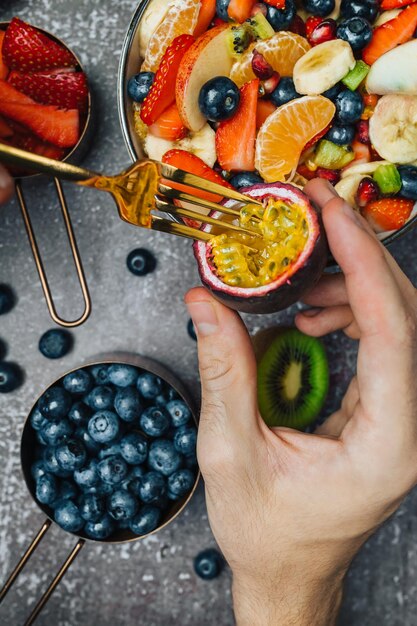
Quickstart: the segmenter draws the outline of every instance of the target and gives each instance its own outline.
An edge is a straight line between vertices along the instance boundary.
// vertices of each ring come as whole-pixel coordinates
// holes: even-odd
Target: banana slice
[[[144,58],[149,41],[152,35],[156,30],[160,23],[162,22],[172,3],[165,0],[151,0],[140,21],[138,32],[139,52],[142,59]]]
[[[298,93],[305,95],[318,95],[323,93],[332,87],[346,75],[355,65],[355,60],[350,44],[340,39],[325,42],[314,47],[298,60],[294,68],[293,76],[295,87]]]
[[[359,184],[364,176],[360,174],[353,174],[341,179],[335,186],[335,189],[340,196],[349,204],[355,208],[359,208],[356,201],[356,195],[358,188]]]
[[[416,63],[417,55],[417,40],[415,39],[404,44],[398,46],[379,57],[371,67],[366,82],[366,88],[368,93],[381,95],[394,94],[417,95],[417,67]]]
[[[380,156],[393,163],[406,164],[417,160],[417,96],[405,95],[386,95],[380,99],[370,120],[369,132],[371,142]]]
[[[199,131],[192,133],[183,139],[177,141],[175,147],[189,152],[196,155],[206,163],[210,167],[212,168],[217,158],[215,143],[215,133],[209,124],[205,124]]]
[[[144,150],[149,157],[154,160],[161,161],[163,156],[167,151],[177,147],[174,142],[154,136],[148,132],[143,144]]]
[[[376,161],[347,166],[342,172],[342,179],[346,178],[353,175],[361,175],[362,178],[367,176],[371,176],[376,170],[380,165],[387,165],[391,162],[384,160],[379,160],[381,161]]]

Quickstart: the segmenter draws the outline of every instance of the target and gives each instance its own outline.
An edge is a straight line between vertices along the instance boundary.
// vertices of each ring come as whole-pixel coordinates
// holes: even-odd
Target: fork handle
[[[74,181],[80,181],[90,179],[99,175],[95,172],[64,162],[55,160],[0,143],[0,162],[10,165],[20,166],[34,171],[38,173],[48,174],[63,179]]]

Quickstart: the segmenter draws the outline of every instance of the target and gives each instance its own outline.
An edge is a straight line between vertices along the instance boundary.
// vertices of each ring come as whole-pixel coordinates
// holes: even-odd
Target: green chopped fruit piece
[[[342,168],[349,164],[355,158],[354,153],[350,146],[341,146],[327,140],[321,140],[314,157],[314,161],[317,166],[328,169],[337,170]]]
[[[390,195],[398,193],[401,189],[402,185],[400,174],[397,168],[394,164],[388,164],[384,165],[380,165],[374,172],[373,177],[383,195]]]
[[[247,21],[251,28],[253,35],[256,39],[268,39],[275,35],[275,31],[266,18],[261,12],[260,12],[255,15],[249,19]]]
[[[370,66],[363,61],[359,59],[356,63],[354,67],[342,80],[346,87],[353,91],[355,91],[366,77],[370,70]]]
[[[233,24],[228,30],[226,37],[226,44],[230,55],[235,58],[239,58],[242,54],[249,46],[253,38],[251,27],[247,24]]]

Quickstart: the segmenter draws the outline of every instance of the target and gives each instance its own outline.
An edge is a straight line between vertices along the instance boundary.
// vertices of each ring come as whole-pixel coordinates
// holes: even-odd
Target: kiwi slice
[[[307,336],[295,329],[287,329],[274,338],[260,360],[258,366],[258,402],[261,415],[268,426],[282,426],[299,429],[303,429],[314,421],[322,408],[327,394],[329,383],[329,373],[327,357],[322,343],[317,339]]]
[[[235,58],[239,58],[249,46],[252,40],[252,32],[250,26],[244,23],[245,24],[236,24],[230,27],[226,35],[226,43],[230,55]]]

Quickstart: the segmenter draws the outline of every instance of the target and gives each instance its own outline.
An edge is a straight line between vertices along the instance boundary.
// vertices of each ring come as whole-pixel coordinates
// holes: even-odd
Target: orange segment
[[[335,114],[335,105],[328,99],[322,96],[307,96],[291,101],[280,107],[266,119],[259,131],[256,143],[255,166],[259,171],[262,177],[268,182],[282,181],[297,167],[302,150],[309,141],[329,125]]]
[[[201,6],[200,1],[192,0],[175,0],[170,6],[166,15],[155,31],[150,39],[147,47],[144,61],[140,71],[150,71],[155,72],[158,68],[161,60],[167,48],[174,38],[182,34],[193,34],[196,27]]]
[[[294,67],[296,63],[311,47],[307,40],[303,37],[294,33],[281,31],[277,33],[269,39],[260,41],[254,43],[244,52],[239,60],[235,62],[232,68],[230,78],[240,87],[245,83],[255,78],[251,65],[252,61],[252,51],[256,47],[257,51],[263,55],[266,60],[273,68],[283,76],[292,76]]]

